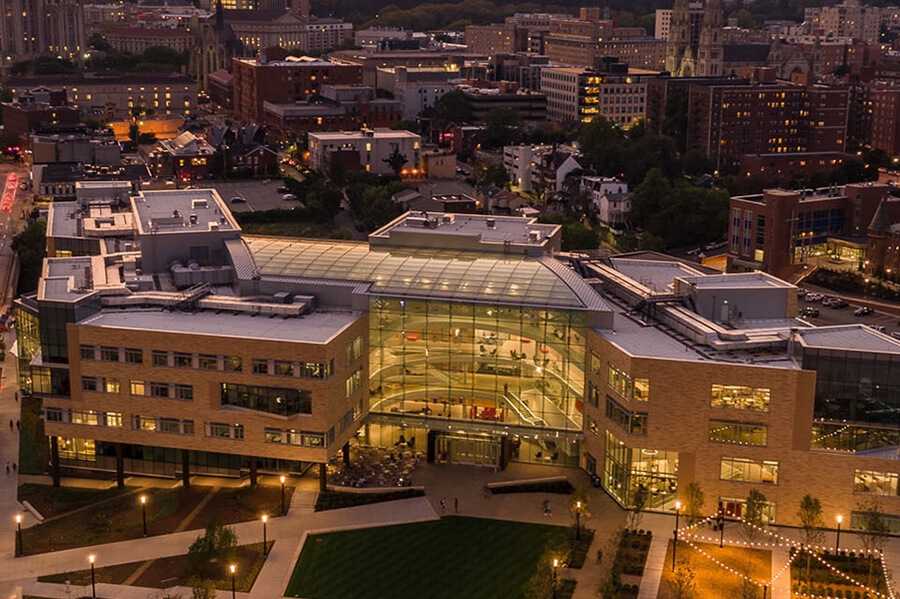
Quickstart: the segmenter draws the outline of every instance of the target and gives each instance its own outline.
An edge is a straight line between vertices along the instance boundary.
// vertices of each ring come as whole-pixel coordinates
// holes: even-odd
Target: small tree
[[[739,593],[739,599],[759,599],[760,595],[759,590],[759,586],[749,579],[749,567],[745,574],[746,577],[741,578]]]
[[[824,525],[823,511],[819,500],[808,494],[802,498],[797,514],[797,517],[801,524],[801,531],[803,535],[806,553],[807,569],[807,580],[811,584],[811,559],[813,551],[810,546],[820,544],[824,539],[824,532],[822,529]]]
[[[599,582],[595,590],[596,596],[600,599],[621,599],[623,587],[621,579],[621,575],[617,572],[613,571]]]
[[[671,589],[671,596],[675,599],[693,599],[696,597],[697,587],[694,572],[686,560],[680,560],[673,575],[669,581]]]
[[[864,549],[868,553],[869,563],[868,584],[871,588],[875,562],[875,553],[882,551],[889,535],[889,531],[878,499],[874,497],[856,506],[859,514],[858,527],[859,531],[857,535]]]
[[[760,534],[765,525],[765,512],[767,504],[767,499],[762,493],[753,488],[748,495],[746,501],[742,527],[745,535],[750,542],[754,542]]]
[[[214,582],[210,580],[201,578],[194,576],[187,582],[191,588],[191,599],[216,599],[216,586]]]
[[[396,176],[399,176],[403,168],[407,161],[407,159],[396,147],[390,156],[384,160],[391,168]]]
[[[641,521],[643,512],[646,508],[649,501],[649,491],[643,484],[639,484],[633,493],[631,510],[628,515],[629,527],[633,530],[638,530]]]
[[[569,501],[569,507],[576,527],[584,528],[586,520],[590,517],[590,512],[589,491],[588,487],[582,487],[573,493]]]
[[[687,517],[689,525],[693,525],[703,518],[703,509],[705,502],[705,497],[700,485],[698,482],[690,482],[685,489],[685,514]]]
[[[193,574],[201,578],[215,578],[221,574],[222,568],[233,561],[236,553],[237,541],[237,536],[231,528],[225,526],[219,522],[209,522],[206,528],[204,534],[200,535],[190,547],[188,553],[189,563]]]

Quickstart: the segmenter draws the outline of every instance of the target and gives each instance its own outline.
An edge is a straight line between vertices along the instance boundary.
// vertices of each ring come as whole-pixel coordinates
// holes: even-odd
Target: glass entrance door
[[[489,438],[438,437],[436,449],[439,462],[446,463],[464,465],[489,466],[491,467],[499,465],[500,443]]]

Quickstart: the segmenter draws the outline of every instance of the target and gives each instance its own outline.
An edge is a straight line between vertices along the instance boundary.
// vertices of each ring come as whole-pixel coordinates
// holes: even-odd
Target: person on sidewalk
[[[458,510],[459,502],[458,497],[455,497],[454,500],[454,513],[457,513],[458,515]]]
[[[442,512],[444,512],[446,508],[446,499],[444,498],[443,497],[440,501],[441,508]]]

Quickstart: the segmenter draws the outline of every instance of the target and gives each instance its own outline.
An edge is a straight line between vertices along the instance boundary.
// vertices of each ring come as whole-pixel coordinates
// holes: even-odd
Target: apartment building
[[[845,0],[840,4],[832,6],[805,7],[804,12],[804,19],[813,32],[826,36],[857,39],[868,43],[875,44],[879,43],[879,35],[885,9],[878,7],[861,5],[858,0]]]
[[[785,83],[744,85],[723,82],[691,85],[689,91],[687,126],[687,147],[702,149],[718,171],[726,173],[737,172],[742,154],[794,153],[801,152],[843,152],[846,144],[849,98],[847,89],[834,89],[822,86],[802,86]]]

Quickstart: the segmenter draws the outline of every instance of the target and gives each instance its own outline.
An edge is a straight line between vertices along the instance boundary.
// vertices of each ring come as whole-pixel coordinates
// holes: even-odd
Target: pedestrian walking
[[[19,430],[20,430],[20,420],[17,419],[16,422],[16,429]]]
[[[442,512],[444,512],[446,508],[446,499],[444,498],[442,498],[440,502]]]
[[[602,549],[598,549],[596,556],[596,565],[600,565],[602,561]]]
[[[454,500],[454,512],[458,514],[458,508],[459,502],[458,497],[455,497]]]
[[[10,472],[10,464],[8,460],[6,463],[6,471],[8,475]]]
[[[12,463],[12,468],[14,474],[16,472],[17,466],[15,462]]]
[[[18,402],[18,392],[15,392],[15,401]]]

